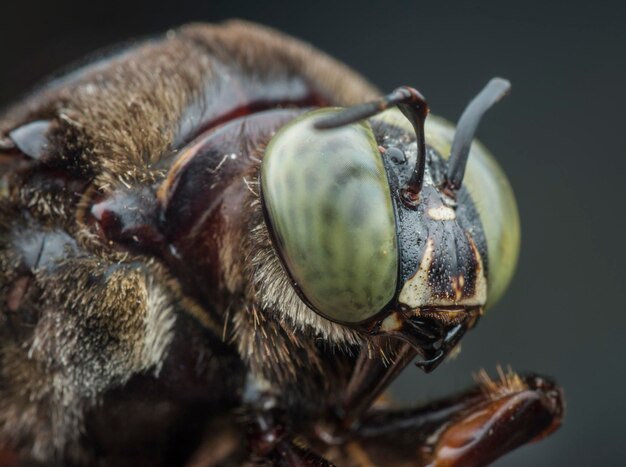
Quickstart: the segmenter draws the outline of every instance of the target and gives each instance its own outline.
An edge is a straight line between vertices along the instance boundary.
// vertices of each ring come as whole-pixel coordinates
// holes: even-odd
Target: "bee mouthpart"
[[[423,359],[416,361],[416,366],[428,373],[434,370],[446,357],[458,343],[467,330],[473,328],[483,311],[482,307],[450,307],[437,307],[419,308],[414,310],[393,312],[380,322],[378,327],[372,333],[400,339],[410,344],[419,354]]]

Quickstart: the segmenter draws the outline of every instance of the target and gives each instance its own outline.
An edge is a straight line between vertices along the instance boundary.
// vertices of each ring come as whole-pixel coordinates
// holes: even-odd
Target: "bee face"
[[[316,310],[336,321],[354,323],[365,321],[389,307],[422,308],[442,306],[485,306],[487,287],[482,255],[486,255],[483,229],[470,197],[465,193],[460,210],[456,200],[438,188],[443,184],[445,160],[430,147],[419,205],[406,208],[399,195],[402,185],[408,181],[417,156],[414,136],[400,128],[375,121],[376,135],[369,124],[361,123],[325,132],[313,129],[314,119],[337,110],[322,110],[307,114],[285,126],[271,141],[264,156],[261,185],[267,221],[286,269],[304,299]]]
[[[501,191],[495,194],[511,212],[485,211],[482,204],[483,215],[496,217],[500,221],[483,225],[475,199],[486,200],[485,189],[496,173],[485,171],[471,176],[487,180],[473,180],[472,187],[451,186],[455,161],[443,157],[425,136],[425,115],[411,127],[394,120],[394,114],[373,117],[371,122],[323,123],[343,118],[360,110],[327,109],[308,113],[286,126],[274,136],[266,150],[261,171],[261,190],[265,219],[278,255],[298,294],[313,311],[331,320],[376,334],[391,331],[400,337],[414,342],[401,322],[427,313],[445,316],[470,316],[471,327],[488,302],[490,269],[488,241],[503,235],[515,239],[519,236],[515,202],[506,178],[499,172]],[[491,277],[507,276],[496,253]],[[407,187],[411,188],[419,171],[419,187],[407,198]],[[496,292],[506,285],[507,279],[496,282]],[[441,138],[442,127],[434,126],[435,138]],[[516,258],[517,245],[513,240],[511,257]],[[319,123],[332,129],[318,129]],[[411,99],[418,94],[406,93]]]
[[[407,259],[403,290],[399,296],[399,301],[410,307],[449,306],[473,306],[488,307],[495,304],[509,284],[519,251],[520,233],[519,215],[510,183],[496,160],[482,144],[476,141],[472,144],[463,186],[455,198],[442,189],[455,130],[454,126],[441,118],[431,115],[426,120],[425,135],[428,148],[425,179],[419,206],[414,210],[401,210],[407,220],[402,231],[411,232],[412,240],[408,239],[404,243],[413,246],[413,251],[404,253]],[[410,177],[409,168],[414,162],[416,153],[415,143],[409,143],[403,151],[407,158],[406,162],[398,163],[383,157],[396,185],[400,186]],[[410,129],[405,120],[396,112],[388,112],[380,118],[395,129],[395,135],[403,131],[407,136]],[[403,147],[402,136],[386,138],[394,148]]]

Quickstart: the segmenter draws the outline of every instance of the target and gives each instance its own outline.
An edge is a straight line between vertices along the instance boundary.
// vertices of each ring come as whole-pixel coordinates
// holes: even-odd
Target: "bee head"
[[[374,335],[385,334],[405,340],[418,349],[424,358],[421,365],[428,370],[433,369],[455,345],[467,329],[473,327],[488,301],[488,237],[472,195],[463,184],[473,136],[483,113],[509,90],[509,82],[496,78],[470,103],[460,120],[448,154],[443,154],[426,142],[425,125],[428,109],[425,99],[415,89],[403,87],[375,101],[346,109],[326,108],[306,113],[283,127],[271,140],[265,152],[261,172],[261,199],[266,223],[275,249],[294,289],[311,310],[329,320]],[[396,106],[411,124],[410,128],[399,126],[380,114]]]

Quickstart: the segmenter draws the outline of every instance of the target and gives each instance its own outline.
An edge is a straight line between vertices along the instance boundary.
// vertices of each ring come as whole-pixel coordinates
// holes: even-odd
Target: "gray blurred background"
[[[513,6],[504,2],[478,5],[411,1],[322,1],[260,2],[192,0],[127,2],[3,1],[0,10],[0,107],[16,99],[47,74],[90,52],[119,41],[154,34],[186,21],[214,21],[238,16],[264,23],[306,40],[355,68],[385,91],[406,83],[417,87],[428,97],[433,112],[455,121],[470,98],[495,74],[512,80],[513,93],[487,117],[479,130],[479,137],[493,151],[509,175],[517,195],[523,225],[523,241],[519,269],[508,294],[464,340],[461,356],[426,377],[415,368],[408,368],[394,389],[403,401],[424,401],[472,384],[471,374],[483,367],[493,372],[497,364],[510,364],[519,371],[530,370],[555,377],[564,386],[568,407],[564,427],[547,440],[521,449],[497,462],[498,466],[562,466],[625,465],[626,370],[623,336],[626,325],[624,254],[625,147],[626,69],[626,10],[600,2],[569,1]]]

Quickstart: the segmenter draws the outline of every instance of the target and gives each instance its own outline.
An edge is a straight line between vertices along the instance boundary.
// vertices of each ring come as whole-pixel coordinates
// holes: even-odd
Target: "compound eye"
[[[398,252],[395,217],[389,186],[377,144],[369,123],[358,123],[330,130],[317,130],[312,126],[316,120],[327,116],[339,109],[321,109],[306,114],[286,125],[273,138],[266,149],[261,171],[261,189],[266,219],[281,260],[301,296],[313,310],[334,321],[352,323],[364,321],[381,311],[394,297],[398,274]]]

